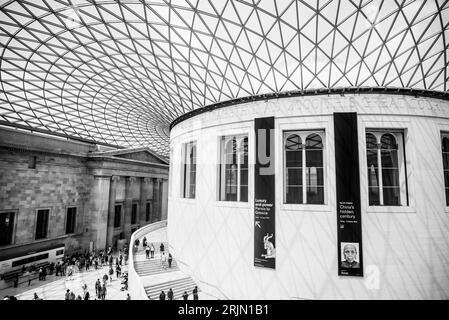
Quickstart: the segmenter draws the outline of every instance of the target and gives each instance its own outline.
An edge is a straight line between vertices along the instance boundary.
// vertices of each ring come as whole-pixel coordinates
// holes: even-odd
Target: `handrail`
[[[167,220],[163,220],[145,226],[135,231],[131,236],[129,245],[129,249],[128,276],[128,291],[130,295],[133,300],[149,300],[147,295],[143,284],[140,277],[137,273],[134,268],[134,243],[135,239],[145,235],[151,232],[167,226]]]

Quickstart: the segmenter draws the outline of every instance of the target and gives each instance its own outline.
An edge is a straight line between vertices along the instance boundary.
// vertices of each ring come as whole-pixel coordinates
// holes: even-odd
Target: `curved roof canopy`
[[[431,90],[448,92],[449,32],[449,2],[445,0],[414,1],[394,0],[317,0],[313,1],[271,0],[118,0],[36,0],[4,1],[0,3],[0,116],[0,124],[29,127],[109,144],[130,147],[146,146],[166,156],[168,152],[168,127],[171,121],[188,112],[211,104],[241,97],[271,93],[322,88],[355,87],[394,87]]]

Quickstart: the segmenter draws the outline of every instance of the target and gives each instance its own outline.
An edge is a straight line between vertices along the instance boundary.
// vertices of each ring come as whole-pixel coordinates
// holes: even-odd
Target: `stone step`
[[[163,290],[166,295],[167,300],[167,294],[169,289],[172,288],[174,295],[174,300],[180,300],[185,291],[189,294],[189,300],[193,299],[192,291],[196,285],[192,278],[188,277],[175,280],[157,284],[152,286],[146,287],[145,290],[149,298],[155,300],[159,300],[159,295]],[[199,287],[197,291],[200,291]]]
[[[161,261],[158,259],[147,259],[149,260],[139,261],[135,261],[134,263],[134,267],[136,271],[139,276],[147,276],[149,275],[175,271],[179,270],[178,266],[175,259],[173,259],[171,268],[168,268],[168,263],[166,262],[165,264],[166,268],[164,269],[161,264]]]

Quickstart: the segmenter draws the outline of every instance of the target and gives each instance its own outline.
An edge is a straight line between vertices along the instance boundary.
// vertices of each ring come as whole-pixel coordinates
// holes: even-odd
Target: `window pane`
[[[379,186],[378,175],[378,168],[371,165],[368,169],[368,186],[371,187],[377,187]]]
[[[240,173],[240,183],[241,187],[243,184],[243,186],[248,185],[248,169],[242,169]]]
[[[449,138],[445,137],[442,140],[442,151],[445,152],[449,152]]]
[[[307,203],[310,204],[323,204],[324,202],[324,187],[310,186],[311,187],[307,187]]]
[[[132,204],[131,220],[131,224],[135,224],[137,219],[137,204]]]
[[[391,134],[387,133],[389,134],[383,134],[381,138],[381,148],[384,149],[397,150],[398,148],[395,137]]]
[[[240,201],[245,202],[249,201],[248,200],[248,187],[246,186],[241,186],[240,189]]]
[[[367,133],[366,136],[366,145],[367,149],[377,149],[377,143],[376,138],[373,134],[369,133]]]
[[[306,179],[307,186],[323,186],[324,184],[324,177],[323,168],[311,167],[307,168]]]
[[[317,134],[310,134],[306,139],[306,149],[323,149],[323,146],[321,137]]]
[[[150,203],[146,203],[146,221],[149,221],[150,219]]]
[[[323,151],[321,150],[306,150],[306,166],[309,167],[322,167],[323,165]]]
[[[377,187],[370,187],[368,188],[369,192],[369,205],[380,205],[379,187],[375,186]]]
[[[381,158],[382,168],[398,168],[398,155],[397,150],[381,150]]]
[[[384,205],[400,205],[400,188],[398,187],[385,187],[384,185],[383,191]]]
[[[300,150],[302,147],[301,139],[298,135],[294,134],[287,136],[285,143],[285,149],[288,150]]]
[[[76,207],[72,207],[67,209],[66,226],[66,234],[73,233],[75,232],[76,214]]]
[[[368,168],[372,166],[377,167],[378,167],[377,150],[367,150],[367,162]]]
[[[294,185],[298,186],[302,186],[302,169],[295,169],[287,168],[287,180],[286,182],[287,186]]]
[[[399,181],[399,170],[397,169],[382,169],[382,176],[383,186],[386,187],[395,186],[393,187],[398,187],[400,186]]]
[[[286,151],[286,167],[301,167],[302,165],[302,151]]]
[[[299,204],[303,203],[302,198],[302,187],[300,187],[288,186],[286,189],[286,203],[291,204]]]
[[[3,245],[8,245],[12,243],[12,239],[14,224],[14,212],[3,212],[1,213],[0,214],[0,246]]]

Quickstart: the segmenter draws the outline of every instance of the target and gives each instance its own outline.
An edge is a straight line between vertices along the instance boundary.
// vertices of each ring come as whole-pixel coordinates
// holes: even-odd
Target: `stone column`
[[[102,249],[106,246],[107,238],[106,239],[107,231],[108,211],[110,187],[110,176],[94,176],[92,187],[90,193],[90,199],[86,216],[87,220],[86,226],[88,230],[89,237],[93,244],[93,249]]]
[[[115,213],[116,190],[117,184],[120,179],[120,176],[112,176],[111,179],[110,183],[109,196],[109,211],[107,223],[107,246],[113,246],[114,225]]]
[[[166,220],[167,218],[168,197],[168,179],[163,178],[162,180],[161,201],[161,220]]]
[[[124,237],[125,239],[129,239],[131,235],[131,222],[132,202],[133,198],[132,189],[132,184],[137,182],[136,181],[136,177],[129,177],[126,179],[125,190],[125,200],[122,227],[122,229],[124,233]]]
[[[157,181],[159,190],[158,191],[158,206],[157,217],[158,217],[157,221],[161,221],[162,219],[162,209],[163,205],[162,201],[163,187],[163,180],[162,178],[158,178]]]
[[[153,187],[152,184],[152,179],[150,178],[141,178],[140,200],[140,217],[138,221],[139,221],[140,227],[141,227],[149,223],[151,221],[146,221],[146,202],[152,198]],[[151,209],[150,207],[150,211],[151,213]],[[150,218],[151,220],[151,215]]]
[[[160,190],[159,186],[159,182],[157,178],[153,178],[153,202],[151,218],[151,223],[158,221],[159,213],[160,202],[159,191]]]

